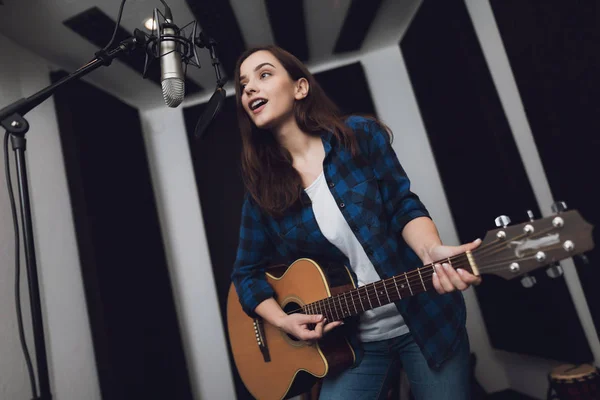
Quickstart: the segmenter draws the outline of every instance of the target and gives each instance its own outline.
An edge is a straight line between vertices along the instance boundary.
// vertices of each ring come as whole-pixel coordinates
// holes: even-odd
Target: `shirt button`
[[[344,208],[345,206],[345,202],[344,204],[343,202],[339,204],[340,208]]]
[[[329,182],[329,187],[331,188],[335,186],[335,183],[333,182]]]

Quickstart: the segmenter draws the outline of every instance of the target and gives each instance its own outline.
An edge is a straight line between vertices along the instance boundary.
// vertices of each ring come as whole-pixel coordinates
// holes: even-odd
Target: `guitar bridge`
[[[264,329],[262,320],[255,318],[253,321],[255,334],[258,346],[263,356],[264,362],[270,362],[271,360],[268,348],[266,342],[266,337],[264,333]]]

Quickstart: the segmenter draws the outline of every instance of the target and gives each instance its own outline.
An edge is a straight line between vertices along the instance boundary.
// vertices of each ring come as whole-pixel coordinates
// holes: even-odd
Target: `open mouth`
[[[265,105],[268,101],[265,99],[256,99],[250,103],[250,108],[252,111],[256,111],[257,110],[261,107]]]

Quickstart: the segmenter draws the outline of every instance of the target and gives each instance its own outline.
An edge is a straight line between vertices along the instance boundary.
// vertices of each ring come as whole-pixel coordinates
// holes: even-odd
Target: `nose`
[[[244,92],[245,90],[247,96],[249,96],[253,93],[256,93],[256,89],[250,82],[248,83],[247,83],[244,89]]]

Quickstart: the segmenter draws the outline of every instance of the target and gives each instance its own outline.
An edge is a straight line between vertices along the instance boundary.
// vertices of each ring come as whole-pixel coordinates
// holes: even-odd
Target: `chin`
[[[255,120],[254,123],[259,129],[268,129],[270,125],[269,123],[262,120],[263,119],[257,119],[259,120]]]
[[[275,121],[271,118],[269,118],[265,116],[260,115],[253,119],[252,118],[253,123],[260,129],[271,129],[273,126]]]

